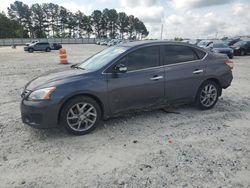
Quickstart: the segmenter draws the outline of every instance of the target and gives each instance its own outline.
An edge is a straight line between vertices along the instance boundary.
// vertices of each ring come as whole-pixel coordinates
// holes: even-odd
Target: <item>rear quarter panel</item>
[[[206,68],[205,77],[206,81],[208,79],[214,78],[212,79],[217,79],[222,88],[227,88],[231,83],[233,78],[232,73],[232,71],[229,66],[223,62],[229,58],[227,56],[223,54],[209,53],[209,54],[206,61]]]

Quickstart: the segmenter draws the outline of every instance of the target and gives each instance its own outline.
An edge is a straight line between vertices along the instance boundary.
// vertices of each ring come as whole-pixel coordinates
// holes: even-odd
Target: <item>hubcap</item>
[[[208,107],[212,106],[215,102],[217,98],[217,90],[215,86],[211,84],[209,84],[205,86],[202,90],[200,96],[200,102],[201,102],[203,106]]]
[[[70,108],[67,114],[67,122],[70,128],[76,131],[84,131],[89,129],[95,124],[97,116],[97,112],[94,106],[88,103],[77,103]]]

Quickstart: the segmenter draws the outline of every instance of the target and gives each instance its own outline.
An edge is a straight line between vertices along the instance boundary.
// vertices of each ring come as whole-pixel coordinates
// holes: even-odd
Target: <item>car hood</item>
[[[25,87],[28,90],[34,91],[34,90],[42,88],[56,86],[61,83],[67,82],[71,80],[74,80],[74,78],[81,77],[85,74],[89,72],[90,71],[79,69],[78,69],[67,67],[68,68],[54,70],[46,73],[30,81]]]

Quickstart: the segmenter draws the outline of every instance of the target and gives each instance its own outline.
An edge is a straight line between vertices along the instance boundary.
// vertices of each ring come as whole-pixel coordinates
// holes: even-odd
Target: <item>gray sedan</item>
[[[79,135],[88,133],[95,129],[101,120],[133,110],[137,110],[154,107],[159,108],[166,106],[193,103],[199,108],[203,110],[211,109],[216,104],[218,97],[222,95],[222,89],[229,87],[233,78],[232,74],[233,62],[229,60],[227,56],[210,52],[196,46],[183,43],[179,43],[160,41],[142,41],[121,44],[106,49],[88,59],[80,64],[68,67],[63,70],[51,72],[34,79],[27,84],[22,94],[21,109],[22,121],[31,126],[37,128],[44,128],[53,127],[58,125],[63,126],[71,133]]]

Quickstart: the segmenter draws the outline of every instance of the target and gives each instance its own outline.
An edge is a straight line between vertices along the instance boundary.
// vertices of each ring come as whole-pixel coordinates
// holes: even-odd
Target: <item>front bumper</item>
[[[50,100],[42,101],[30,101],[23,99],[20,106],[22,122],[35,128],[50,128],[58,126],[58,118],[60,107],[60,105],[55,101]]]

